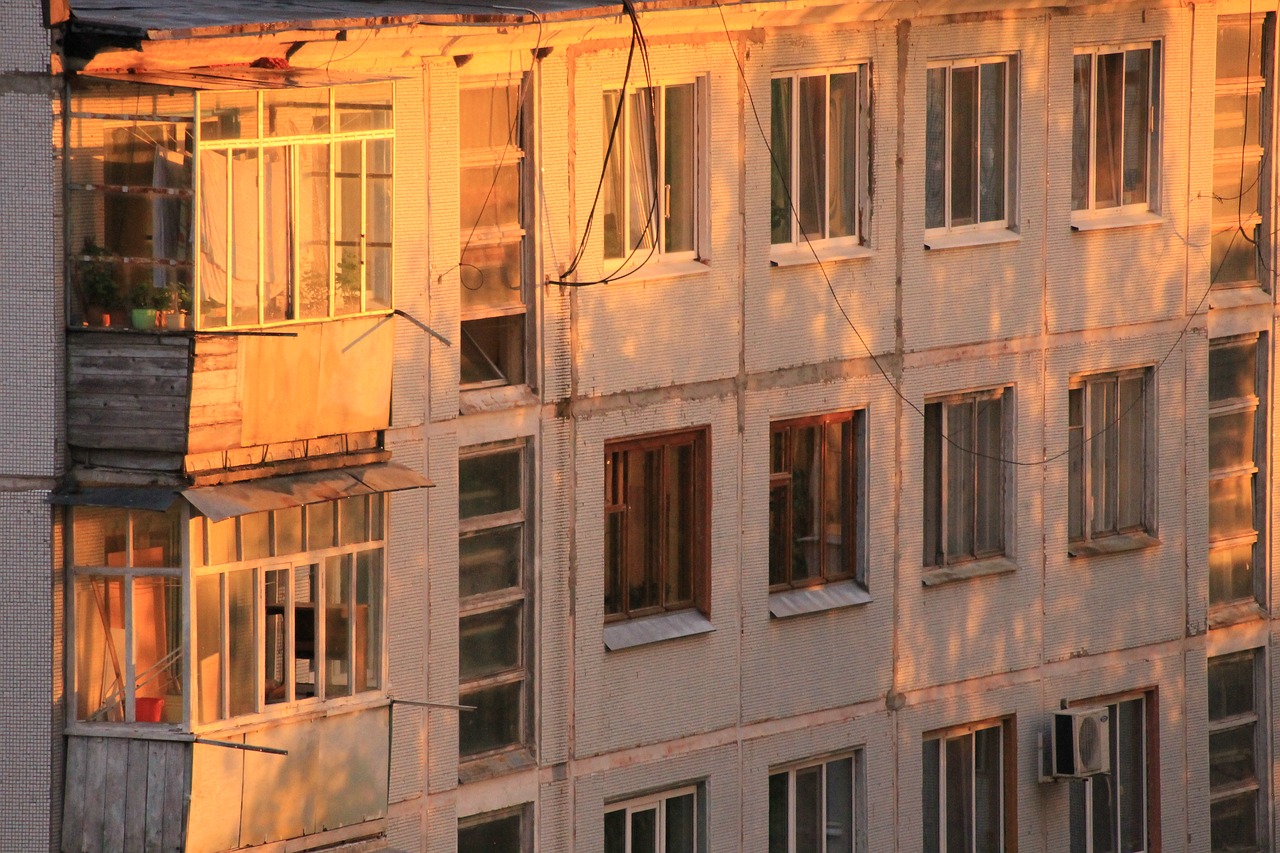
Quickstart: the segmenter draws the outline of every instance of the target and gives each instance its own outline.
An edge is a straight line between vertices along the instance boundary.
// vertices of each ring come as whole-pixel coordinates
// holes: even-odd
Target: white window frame
[[[1070,512],[1068,516],[1069,554],[1078,555],[1090,553],[1090,543],[1136,535],[1155,535],[1154,506],[1156,487],[1152,456],[1156,438],[1153,420],[1156,373],[1150,366],[1074,377],[1070,382],[1068,392],[1068,488],[1080,502],[1081,534],[1077,537],[1071,527]],[[1108,508],[1096,507],[1093,500],[1093,481],[1099,474],[1093,470],[1094,442],[1109,441],[1114,433],[1117,442],[1115,455],[1108,454],[1103,464],[1113,464],[1117,467],[1116,529],[1093,531],[1094,519]],[[1141,518],[1137,523],[1122,525],[1118,517],[1119,508],[1125,504],[1125,496],[1120,493],[1123,467],[1127,464],[1139,464],[1142,468],[1138,481],[1143,489],[1140,496]],[[1106,427],[1098,432],[1093,426],[1092,408],[1096,405],[1094,388],[1106,383],[1116,385],[1115,417],[1106,414]],[[1142,418],[1141,431],[1143,446],[1139,453],[1130,453],[1119,446],[1120,425],[1124,417],[1136,414]],[[1140,400],[1130,408],[1122,408],[1119,393],[1120,382],[1140,377],[1143,383]],[[1070,420],[1071,397],[1082,394],[1080,435],[1072,435]],[[1082,442],[1079,483],[1071,473],[1072,457],[1076,452],[1077,442]]]
[[[775,254],[814,245],[836,250],[858,247],[865,243],[870,207],[869,183],[870,97],[871,74],[868,62],[827,68],[774,72],[771,85],[783,79],[791,83],[791,115],[786,118],[790,157],[784,164],[778,154],[776,145],[772,145],[775,162],[770,164],[771,177],[776,179],[780,170],[787,170],[790,240],[770,242]],[[802,233],[799,202],[801,162],[798,147],[801,121],[798,92],[803,79],[822,78],[826,83],[824,158],[822,227],[819,234]],[[846,143],[847,150],[832,152],[830,81],[833,76],[856,74],[857,99],[854,139]],[[830,218],[833,162],[849,163],[853,164],[844,170],[853,180],[852,194],[856,208],[853,212],[853,234],[830,237]]]
[[[770,783],[779,776],[785,776],[787,788],[787,835],[785,851],[775,851],[771,848],[770,853],[797,853],[796,822],[797,805],[796,772],[819,768],[821,773],[821,790],[818,795],[821,801],[824,843],[829,831],[829,821],[827,815],[827,797],[828,767],[835,762],[850,760],[852,764],[851,802],[850,807],[852,840],[851,849],[857,853],[865,851],[866,817],[864,764],[862,749],[833,756],[824,759],[771,769],[769,776]],[[825,844],[819,853],[826,853]],[[774,820],[771,813],[770,824]]]
[[[1082,826],[1076,823],[1076,812],[1071,813],[1072,850],[1078,850],[1082,853],[1095,853],[1094,839],[1096,832],[1093,804],[1096,786],[1107,785],[1117,822],[1111,829],[1112,833],[1110,850],[1120,850],[1120,838],[1127,821],[1136,817],[1139,822],[1143,841],[1139,853],[1150,850],[1149,824],[1151,811],[1148,757],[1148,743],[1150,739],[1147,695],[1139,695],[1121,699],[1106,705],[1110,722],[1109,748],[1111,769],[1108,773],[1071,780],[1071,798],[1081,797]],[[1136,747],[1137,761],[1141,771],[1141,790],[1142,814],[1135,816],[1125,812],[1120,808],[1121,784],[1114,779],[1126,754]],[[1136,703],[1142,728],[1138,744],[1122,743],[1119,722],[1119,705]]]
[[[929,517],[932,507],[927,499],[924,506],[925,548],[932,539],[936,544],[935,554],[924,554],[923,564],[927,567],[941,567],[996,558],[1008,552],[1007,533],[1012,528],[1007,519],[1010,488],[1005,462],[1006,447],[1010,446],[1010,428],[1013,399],[1012,386],[950,395],[926,401],[925,447],[937,440],[939,450],[937,479],[940,503],[937,519]],[[966,448],[971,449],[972,493],[969,497],[973,511],[970,531],[974,544],[972,554],[950,554],[947,549],[948,529],[952,487],[948,477],[950,457],[952,453],[965,453]],[[960,447],[955,447],[949,434],[947,413],[951,407],[961,405],[973,407],[990,400],[999,400],[1000,409],[996,452],[997,460],[985,460],[970,441],[956,440]],[[996,499],[999,530],[999,547],[978,551],[977,543],[980,480],[977,469],[985,461],[1000,465],[1001,469],[996,476],[998,495]],[[933,439],[928,432],[934,427],[928,414],[933,406],[938,406],[938,437]],[[976,413],[972,427],[977,430]],[[929,483],[929,472],[925,473],[925,482]],[[926,462],[933,462],[926,452]]]
[[[1017,128],[1019,81],[1018,55],[997,55],[930,61],[926,73],[941,69],[946,71],[943,117],[942,224],[930,226],[928,220],[929,160],[927,146],[929,119],[926,106],[925,127],[925,236],[1011,229],[1016,225]],[[1003,64],[1005,68],[1005,84],[1003,117],[1004,167],[1001,182],[1003,218],[981,221],[982,198],[980,174],[975,176],[974,192],[977,202],[977,217],[974,223],[955,225],[952,221],[952,199],[955,177],[952,173],[953,71],[971,68],[979,69],[979,98],[981,93],[981,65]],[[975,111],[976,137],[975,166],[981,161],[981,106]]]
[[[604,86],[602,104],[604,131],[602,141],[602,169],[607,173],[613,158],[619,158],[623,181],[619,222],[622,250],[620,255],[609,255],[607,248],[607,237],[601,248],[605,269],[629,270],[651,262],[673,263],[705,260],[707,239],[708,146],[709,124],[708,82],[705,75],[656,80],[650,86]],[[670,214],[670,184],[660,184],[654,217],[657,223],[644,233],[653,233],[653,248],[631,245],[630,199],[633,170],[629,128],[633,118],[631,95],[648,88],[656,91],[657,120],[653,128],[656,138],[657,161],[654,168],[660,182],[666,171],[667,155],[664,136],[666,121],[666,89],[685,85],[693,86],[694,117],[691,212],[694,248],[687,251],[665,251],[666,222]],[[615,118],[605,102],[610,94],[619,94],[624,105],[612,151],[607,151],[609,127]],[[607,204],[602,197],[602,208],[607,214]]]
[[[667,853],[666,839],[667,813],[666,804],[673,799],[691,795],[694,806],[694,828],[693,849],[699,853],[703,851],[702,838],[703,810],[702,793],[699,785],[690,785],[616,803],[607,804],[604,809],[605,819],[618,812],[623,812],[625,835],[623,851],[633,853],[632,818],[633,813],[652,810],[656,813],[655,834],[657,845],[657,853]],[[609,842],[606,823],[605,845],[607,850]]]
[[[1098,217],[1112,217],[1158,211],[1161,190],[1162,134],[1162,120],[1161,97],[1163,92],[1162,79],[1164,60],[1161,40],[1155,39],[1076,47],[1073,52],[1073,77],[1072,90],[1074,94],[1074,64],[1077,57],[1091,56],[1088,127],[1088,168],[1084,207],[1076,209],[1072,200],[1072,222]],[[1104,208],[1097,207],[1097,119],[1098,97],[1097,57],[1144,49],[1149,51],[1148,136],[1145,152],[1147,186],[1145,199],[1139,202],[1124,203]],[[1072,164],[1077,156],[1074,145],[1077,117],[1073,108],[1073,133]],[[1123,148],[1123,103],[1121,109],[1121,139]],[[1122,150],[1121,167],[1123,173],[1125,165]],[[1123,195],[1123,176],[1121,191]]]
[[[938,752],[937,767],[938,771],[937,794],[938,837],[931,841],[927,836],[927,826],[922,826],[924,850],[939,853],[965,853],[948,849],[946,836],[947,792],[947,766],[946,745],[948,741],[960,738],[968,738],[972,741],[977,733],[996,729],[999,743],[998,765],[999,786],[995,794],[998,811],[997,817],[1000,836],[997,850],[976,850],[977,843],[976,836],[971,835],[964,849],[980,853],[1002,853],[1008,842],[1006,796],[1011,780],[1007,778],[1006,770],[1012,766],[1005,753],[1012,746],[1008,720],[997,720],[954,728],[925,735],[922,748],[936,748]],[[969,784],[973,800],[969,803],[970,828],[976,834],[975,814],[977,791],[977,749],[970,747],[971,765],[965,770],[970,776]],[[925,815],[929,813],[926,806]]]

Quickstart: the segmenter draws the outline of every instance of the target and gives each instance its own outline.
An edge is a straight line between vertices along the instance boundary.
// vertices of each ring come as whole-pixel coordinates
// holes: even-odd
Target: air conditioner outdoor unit
[[[1081,778],[1110,771],[1110,742],[1108,709],[1104,707],[1055,712],[1053,721],[1051,750],[1052,772],[1053,777]]]

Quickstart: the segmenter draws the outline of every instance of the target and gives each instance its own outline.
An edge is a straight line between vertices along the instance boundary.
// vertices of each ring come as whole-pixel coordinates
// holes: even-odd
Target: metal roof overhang
[[[403,74],[376,74],[335,71],[321,69],[257,68],[246,66],[226,66],[180,70],[163,70],[128,72],[90,71],[81,72],[79,76],[89,79],[203,91],[312,88],[391,81],[404,78]]]
[[[56,493],[50,499],[52,503],[63,505],[99,506],[165,511],[180,496],[212,521],[222,521],[234,517],[270,510],[291,508],[362,495],[384,493],[434,486],[428,478],[404,466],[393,463],[380,463],[372,465],[280,476],[219,485],[178,490],[170,487],[110,488],[90,488],[74,492]]]

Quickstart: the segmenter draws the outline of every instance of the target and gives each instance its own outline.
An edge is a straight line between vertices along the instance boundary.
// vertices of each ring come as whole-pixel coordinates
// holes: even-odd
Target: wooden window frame
[[[1071,703],[1071,707],[1106,706],[1111,721],[1109,747],[1111,756],[1111,771],[1099,776],[1113,780],[1119,764],[1117,755],[1121,750],[1118,716],[1119,705],[1139,701],[1142,727],[1140,767],[1142,772],[1142,793],[1144,809],[1141,822],[1144,853],[1159,850],[1158,811],[1158,718],[1154,693],[1144,692],[1088,701]],[[1077,826],[1073,815],[1069,818],[1073,836],[1072,849],[1080,849],[1087,853],[1094,853],[1094,836],[1096,831],[1092,809],[1093,787],[1097,783],[1098,775],[1069,781],[1073,789],[1071,796],[1082,796],[1082,826]],[[1111,798],[1121,822],[1127,817],[1118,807],[1119,785],[1112,785]],[[1085,834],[1078,841],[1073,835],[1081,829]],[[1121,833],[1121,826],[1112,826],[1113,833]]]
[[[1267,656],[1265,648],[1252,648],[1208,657],[1206,679],[1211,678],[1215,662],[1246,656],[1250,657],[1252,694],[1251,710],[1215,719],[1210,706],[1207,720],[1209,764],[1211,769],[1213,764],[1212,735],[1246,726],[1253,726],[1253,760],[1254,772],[1251,779],[1231,785],[1219,785],[1216,791],[1207,777],[1208,799],[1211,810],[1214,803],[1252,793],[1254,800],[1257,844],[1254,850],[1259,852],[1269,849],[1268,842],[1272,808],[1268,794],[1268,771],[1270,760],[1268,746],[1270,734],[1267,724],[1267,687],[1269,680],[1266,669]],[[1212,846],[1212,823],[1210,829],[1210,841],[1212,853],[1219,853]],[[1237,853],[1242,848],[1222,848]]]

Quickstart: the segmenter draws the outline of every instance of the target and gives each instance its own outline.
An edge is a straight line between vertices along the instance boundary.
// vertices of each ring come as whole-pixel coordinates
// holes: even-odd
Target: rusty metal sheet
[[[392,463],[381,464],[274,477],[235,483],[187,489],[181,494],[198,510],[213,521],[270,510],[283,509],[329,501],[359,495],[388,492],[432,486],[431,481],[421,474],[406,467]]]

